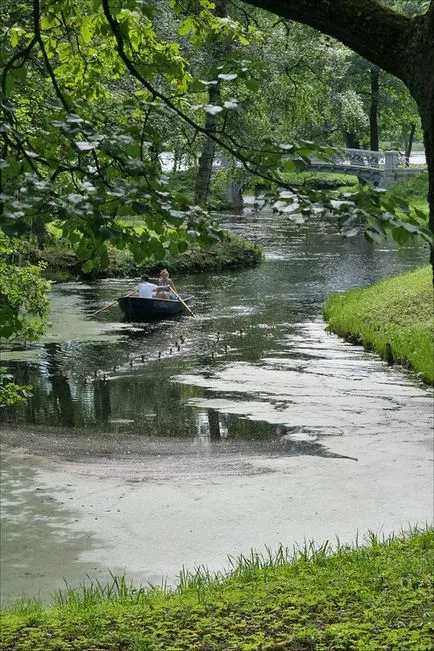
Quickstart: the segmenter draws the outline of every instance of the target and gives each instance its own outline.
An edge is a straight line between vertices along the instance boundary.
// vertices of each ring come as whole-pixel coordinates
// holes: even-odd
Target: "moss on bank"
[[[330,330],[349,340],[374,350],[390,363],[399,363],[416,370],[427,383],[434,384],[433,289],[431,267],[427,266],[382,281],[368,288],[357,288],[330,296],[324,305],[323,312]]]
[[[167,268],[172,275],[218,271],[234,268],[243,268],[260,264],[263,258],[263,250],[258,246],[233,235],[229,235],[208,249],[193,247],[181,255],[175,257],[169,256],[163,260],[155,261],[139,265],[134,262],[133,255],[128,251],[111,248],[109,252],[110,263],[107,269],[92,272],[92,274],[84,274],[81,270],[81,262],[70,247],[59,242],[55,245],[46,248],[32,253],[32,260],[45,262],[47,266],[44,275],[48,280],[63,281],[82,279],[112,278],[119,277],[135,277],[144,273],[155,274],[163,267]]]
[[[379,542],[373,535],[367,548],[341,548],[331,554],[327,546],[315,550],[308,546],[289,561],[284,549],[265,561],[256,555],[241,560],[230,577],[210,578],[204,571],[184,580],[176,592],[132,590],[119,581],[106,591],[98,589],[69,593],[57,607],[45,608],[30,605],[1,613],[1,642],[3,651],[200,651],[323,651],[328,650],[365,651],[417,649],[421,651],[432,649],[432,554],[434,538],[432,529]]]

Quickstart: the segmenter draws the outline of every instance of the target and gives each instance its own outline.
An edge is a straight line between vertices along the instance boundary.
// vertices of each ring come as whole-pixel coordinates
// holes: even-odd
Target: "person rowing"
[[[164,286],[165,287],[169,286],[170,289],[169,294],[166,298],[173,299],[177,299],[177,291],[173,282],[169,277],[169,273],[167,269],[161,269],[158,279],[151,279],[152,282],[155,282],[162,290]]]
[[[160,287],[163,286],[169,285],[172,290],[176,292],[176,289],[174,284],[172,280],[170,279],[168,270],[163,268],[160,272],[159,277],[157,283]]]
[[[141,276],[141,280],[137,288],[137,293],[138,297],[143,298],[151,298],[168,299],[172,299],[171,284],[164,284],[158,285],[151,280],[147,275]]]

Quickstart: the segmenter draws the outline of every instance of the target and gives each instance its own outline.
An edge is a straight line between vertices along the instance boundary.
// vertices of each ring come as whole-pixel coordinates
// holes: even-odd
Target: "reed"
[[[202,566],[191,572],[183,572],[177,589],[157,588],[135,588],[122,577],[113,577],[109,587],[96,583],[80,591],[69,588],[50,607],[44,608],[36,603],[20,604],[3,611],[1,621],[1,647],[3,651],[105,650],[118,651],[151,651],[187,649],[193,651],[233,649],[238,651],[322,649],[347,649],[363,651],[406,649],[430,650],[432,634],[432,579],[434,530],[425,525],[384,539],[373,533],[351,545],[341,543],[317,545],[308,541],[292,549],[281,547],[274,552],[267,548],[264,554],[254,552],[231,560],[229,571],[214,574]]]

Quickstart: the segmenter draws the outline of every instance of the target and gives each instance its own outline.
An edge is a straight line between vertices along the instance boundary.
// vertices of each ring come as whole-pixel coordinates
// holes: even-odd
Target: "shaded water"
[[[144,522],[132,531],[138,503],[132,499],[130,512],[124,524],[129,536],[123,540],[118,526],[105,519],[104,530],[96,529],[113,508],[115,488],[94,485],[89,477],[119,479],[119,486],[148,483],[169,490],[172,482],[182,481],[183,490],[202,484],[201,495],[206,494],[209,482],[222,486],[209,495],[209,513],[219,512],[220,547],[209,541],[207,564],[245,543],[272,542],[268,515],[275,506],[261,503],[264,493],[248,493],[252,505],[263,516],[254,516],[256,531],[249,534],[250,519],[242,535],[235,524],[241,514],[231,512],[231,492],[238,481],[240,497],[253,476],[279,472],[277,464],[298,459],[290,471],[302,488],[303,500],[294,512],[291,535],[310,535],[307,516],[300,516],[312,499],[312,530],[315,534],[353,530],[364,522],[353,522],[354,503],[343,504],[339,480],[346,475],[333,464],[361,460],[357,485],[365,490],[366,523],[378,512],[379,522],[407,522],[424,514],[430,498],[420,499],[426,471],[420,470],[420,484],[388,494],[412,454],[401,454],[417,420],[417,444],[429,442],[432,423],[432,393],[410,372],[389,367],[376,356],[326,333],[320,312],[325,298],[332,292],[367,284],[428,262],[428,249],[421,244],[399,249],[392,245],[374,246],[361,238],[343,239],[327,224],[309,223],[300,227],[273,213],[225,215],[224,224],[238,234],[265,247],[266,261],[255,269],[175,278],[178,290],[195,295],[194,316],[156,324],[125,324],[116,305],[93,318],[92,313],[114,298],[134,289],[134,282],[122,280],[52,285],[52,326],[44,341],[24,350],[10,350],[1,356],[20,382],[34,385],[34,395],[26,405],[0,412],[0,432],[7,451],[4,462],[3,504],[5,569],[1,576],[6,597],[34,590],[44,576],[50,589],[65,574],[81,575],[83,568],[71,570],[78,557],[90,555],[94,536],[100,536],[97,558],[107,567],[135,570],[138,552],[132,543],[156,535],[149,543],[146,578],[171,574],[185,562],[199,562],[205,536],[215,537],[212,518],[196,512],[194,521],[200,529],[196,549],[187,531],[182,547],[187,556],[173,556],[173,547],[161,550],[161,534],[150,529],[159,525],[161,509],[181,500],[177,486],[175,499],[164,493],[143,511]],[[183,526],[194,511],[184,495],[185,510],[161,523],[165,538],[176,546]],[[320,523],[317,502],[325,489],[310,477],[324,461],[330,505],[336,497],[340,503]],[[46,505],[62,493],[62,500],[78,500],[89,518],[71,539],[71,523],[80,520],[57,502],[45,513]],[[61,566],[54,572],[49,560],[57,545],[44,545],[43,522],[62,539]],[[50,485],[37,458],[56,459],[67,470]],[[379,503],[370,501],[371,482],[381,473],[386,487]],[[82,494],[68,474],[72,470],[88,477],[89,484]],[[24,466],[8,453],[15,448],[31,453],[31,460]],[[387,467],[395,445],[404,466]],[[92,492],[98,495],[101,512],[94,518],[95,500],[85,501]],[[393,498],[396,510],[381,511]],[[275,494],[285,486],[276,475]],[[265,491],[259,481],[248,490]],[[414,459],[417,468],[424,468],[416,451]],[[24,548],[16,548],[15,540],[25,540]],[[30,561],[25,555],[31,547],[34,555]],[[353,491],[354,501],[360,499],[358,488]],[[311,497],[304,487],[308,476]]]

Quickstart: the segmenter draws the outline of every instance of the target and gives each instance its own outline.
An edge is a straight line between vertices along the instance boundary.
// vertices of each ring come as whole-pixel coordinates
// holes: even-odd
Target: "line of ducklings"
[[[127,370],[127,368],[132,368],[137,364],[141,363],[143,364],[150,361],[161,360],[163,356],[163,351],[158,351],[156,358],[151,358],[147,357],[143,354],[138,357],[132,358],[128,361],[128,366],[114,365],[111,371],[106,371],[99,369],[95,369],[93,375],[82,375],[84,384],[90,384],[95,381],[100,381],[107,382],[111,377],[111,373],[116,373],[123,370]],[[208,357],[212,361],[218,356],[222,354],[227,355],[231,349],[226,343],[221,344],[221,333],[217,332],[215,336],[213,336],[213,342]],[[186,343],[185,338],[181,335],[178,340],[175,341],[175,344],[168,349],[168,354],[169,356],[174,354],[174,348],[177,352],[181,352],[181,345]],[[241,337],[243,337],[245,333],[241,328],[237,334]],[[223,345],[219,350],[217,344]]]

